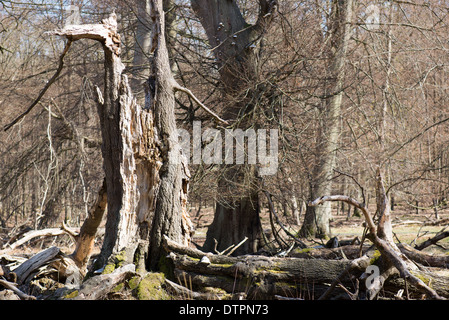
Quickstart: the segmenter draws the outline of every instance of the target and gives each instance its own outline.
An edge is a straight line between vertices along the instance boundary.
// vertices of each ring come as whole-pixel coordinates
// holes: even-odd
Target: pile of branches
[[[89,246],[84,241],[92,242],[93,229],[89,228],[89,237],[83,234],[84,227],[79,232],[63,227],[61,232],[54,230],[29,231],[12,243],[5,245],[0,253],[0,299],[109,299],[113,296],[125,299],[131,298],[152,299],[164,298],[173,299],[348,299],[449,299],[449,255],[431,255],[421,250],[448,236],[446,231],[441,233],[414,248],[404,244],[398,244],[393,241],[388,201],[383,188],[382,177],[378,174],[377,224],[363,204],[345,196],[324,196],[309,204],[315,206],[328,201],[343,201],[356,207],[364,214],[366,231],[360,243],[330,248],[302,248],[289,251],[287,256],[248,255],[233,257],[230,252],[209,253],[177,243],[165,236],[163,245],[167,255],[163,269],[165,274],[156,289],[165,293],[148,296],[137,294],[150,273],[132,264],[123,265],[121,261],[114,261],[100,270],[88,270],[87,264],[90,259]],[[77,242],[76,250],[68,256],[55,246],[41,252],[28,259],[10,256],[6,253],[36,236],[53,236],[63,232],[71,234]],[[132,294],[116,293],[120,284]]]

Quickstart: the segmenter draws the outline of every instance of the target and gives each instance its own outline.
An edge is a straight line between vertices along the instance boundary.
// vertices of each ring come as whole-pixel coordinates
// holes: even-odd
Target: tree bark
[[[182,246],[165,237],[164,245],[170,253],[170,260],[174,262],[175,274],[179,279],[188,278],[196,291],[206,287],[218,287],[230,293],[241,292],[250,299],[271,299],[276,295],[286,295],[290,296],[307,295],[309,299],[319,297],[328,287],[324,284],[333,282],[349,266],[350,261],[344,260],[305,259],[295,258],[279,258],[260,256],[250,256],[230,257],[205,253],[199,250]],[[340,279],[342,283],[351,286],[352,282],[350,273],[348,274]],[[207,256],[210,263],[202,263],[200,259]]]
[[[227,105],[223,118],[235,120],[243,131],[256,124],[241,120],[253,110],[255,92],[255,84],[259,74],[258,53],[260,49],[260,42],[272,18],[278,1],[259,0],[260,11],[257,22],[253,25],[248,24],[243,17],[236,1],[222,0],[192,0],[191,5],[206,32],[211,47],[216,59],[220,75],[221,91],[224,98],[228,101],[233,101],[232,105]],[[223,176],[218,180],[218,198],[216,205],[213,223],[209,227],[204,247],[205,251],[212,251],[217,240],[219,251],[248,237],[249,241],[235,251],[236,255],[255,252],[261,231],[259,213],[260,213],[258,189],[259,183],[255,165],[243,164],[245,165],[222,165]],[[245,187],[240,188],[243,180]]]
[[[310,183],[310,200],[312,201],[321,196],[331,194],[332,188],[332,183],[331,179],[335,165],[336,152],[338,148],[338,144],[340,132],[339,127],[339,121],[343,96],[343,91],[344,69],[346,61],[346,54],[351,32],[351,28],[352,6],[353,0],[334,0],[330,19],[329,30],[330,44],[329,53],[331,57],[329,66],[330,74],[328,89],[326,93],[329,97],[324,101],[324,105],[320,111],[320,123],[315,155],[315,165],[312,171],[312,180]],[[300,230],[300,234],[305,237],[328,237],[331,233],[329,223],[331,216],[331,207],[329,202],[324,205],[319,207],[307,207],[303,225]]]
[[[188,244],[193,230],[193,225],[190,220],[187,208],[187,195],[190,175],[187,164],[187,160],[183,154],[178,139],[175,115],[175,88],[179,87],[172,76],[165,37],[165,23],[163,7],[163,0],[150,0],[152,27],[152,45],[151,50],[154,54],[150,79],[148,82],[147,101],[149,108],[154,114],[155,125],[158,131],[158,146],[163,162],[159,172],[159,188],[156,200],[154,217],[150,235],[149,262],[150,269],[157,269],[161,258],[165,256],[162,246],[162,236],[166,235],[181,243]]]
[[[158,262],[161,254],[161,242],[157,239],[166,234],[183,243],[188,243],[192,229],[186,208],[186,199],[188,183],[188,170],[182,161],[177,136],[174,112],[174,81],[171,76],[164,37],[162,1],[150,1],[153,27],[152,40],[152,51],[154,58],[152,66],[153,81],[148,81],[144,108],[137,105],[130,89],[126,75],[122,74],[124,67],[120,58],[120,38],[117,32],[117,24],[114,13],[100,24],[69,26],[54,33],[67,37],[69,42],[81,39],[93,39],[102,42],[105,56],[105,77],[103,94],[98,88],[98,106],[102,136],[102,149],[107,195],[107,218],[103,245],[94,267],[99,268],[109,263],[133,263],[135,258]]]
[[[92,251],[97,233],[98,228],[102,220],[104,213],[106,209],[107,202],[106,184],[104,180],[102,187],[99,191],[98,196],[95,202],[81,228],[77,240],[75,249],[71,256],[72,258],[83,274],[85,274],[87,265]]]

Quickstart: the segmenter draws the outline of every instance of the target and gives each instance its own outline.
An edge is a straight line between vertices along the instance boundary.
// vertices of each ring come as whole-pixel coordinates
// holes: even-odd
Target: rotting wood
[[[249,298],[272,298],[276,295],[284,295],[287,291],[294,295],[300,293],[314,290],[313,294],[318,296],[328,288],[329,284],[338,278],[346,285],[352,286],[351,278],[353,275],[348,274],[341,276],[343,271],[347,269],[351,262],[347,260],[334,260],[269,257],[252,255],[234,257],[222,256],[203,252],[199,250],[177,244],[166,237],[164,244],[170,253],[169,257],[175,267],[175,274],[181,279],[187,276],[195,287],[218,287],[230,293],[239,292],[245,292]],[[206,255],[211,264],[201,264],[200,259]],[[359,274],[363,274],[363,270],[359,270]]]
[[[135,272],[135,266],[132,264],[128,264],[113,271],[112,273],[95,276],[85,281],[75,293],[73,297],[65,298],[64,297],[61,299],[74,300],[100,300],[106,297],[117,284],[125,280],[137,275]]]
[[[94,243],[98,228],[102,220],[107,204],[107,200],[106,185],[105,180],[102,186],[99,191],[97,198],[90,211],[88,216],[84,222],[81,228],[79,235],[77,239],[76,247],[74,251],[71,256],[77,265],[84,273],[94,245]]]
[[[35,255],[31,258],[27,260],[17,267],[14,271],[17,276],[17,280],[18,284],[23,284],[31,273],[51,260],[60,252],[60,249],[56,247],[51,247]]]

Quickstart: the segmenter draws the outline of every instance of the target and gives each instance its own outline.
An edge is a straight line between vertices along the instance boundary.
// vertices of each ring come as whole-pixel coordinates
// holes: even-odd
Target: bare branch
[[[72,41],[73,40],[69,39],[68,40],[62,53],[59,59],[59,64],[57,69],[55,73],[52,77],[46,84],[44,88],[41,91],[39,95],[36,99],[28,108],[28,109],[16,118],[10,123],[4,127],[4,131],[8,130],[18,122],[32,110],[39,102],[46,92],[58,77],[63,68],[64,62],[64,58],[68,51],[71,45]]]
[[[376,230],[375,224],[370,215],[363,204],[360,203],[356,200],[350,197],[342,195],[335,195],[331,196],[323,196],[314,200],[314,201],[309,203],[310,206],[316,206],[322,204],[327,201],[338,201],[345,202],[361,210],[364,216],[369,228],[371,233],[375,234]]]
[[[183,92],[190,96],[198,105],[215,119],[219,122],[225,125],[229,125],[229,122],[221,118],[215,113],[203,104],[192,92],[192,91],[180,85],[176,82],[173,85],[174,90]]]

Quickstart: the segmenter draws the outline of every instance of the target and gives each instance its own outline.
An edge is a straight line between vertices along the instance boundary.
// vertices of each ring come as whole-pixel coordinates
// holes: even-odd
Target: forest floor
[[[433,210],[420,210],[419,214],[415,214],[415,209],[411,207],[396,206],[395,210],[391,211],[393,232],[396,239],[399,242],[415,246],[436,235],[441,229],[449,224],[449,208],[440,209],[438,213],[440,223],[433,225],[424,225],[428,223],[436,223]],[[352,216],[348,219],[346,213],[338,215],[335,209],[331,223],[331,229],[332,237],[336,236],[340,240],[354,239],[356,237],[362,239],[364,218],[360,217]],[[214,210],[211,206],[201,209],[197,216],[198,208],[192,208],[190,213],[193,222],[196,228],[193,241],[198,245],[202,245],[206,237],[208,227],[213,220]],[[439,246],[431,246],[423,250],[430,253],[443,253],[449,251],[449,237],[438,242]],[[278,213],[278,215],[282,221],[289,229],[292,234],[296,234],[300,230],[300,225],[295,224],[291,216],[285,216]],[[267,230],[271,229],[269,211],[267,210],[262,210],[261,214],[262,230]],[[313,246],[321,244],[325,244],[327,240],[305,240],[304,242]],[[375,206],[369,208],[371,212],[375,212]],[[305,216],[300,216],[301,223]]]
[[[391,213],[392,217],[393,233],[397,242],[414,246],[422,243],[436,234],[449,225],[449,207],[439,210],[439,220],[435,220],[433,210],[423,210],[417,215],[412,207],[397,206]],[[68,235],[43,238],[36,238],[12,250],[3,245],[19,232],[18,226],[10,225],[7,229],[0,229],[0,253],[2,248],[6,249],[4,253],[11,256],[29,258],[42,251],[51,247],[58,247],[62,253],[71,254],[75,248],[75,241]],[[332,237],[338,237],[339,241],[357,238],[362,240],[364,218],[352,216],[348,219],[347,215],[337,215],[335,211],[331,223]],[[203,207],[200,211],[193,206],[190,210],[191,217],[196,229],[193,238],[194,245],[201,246],[205,240],[208,227],[213,220],[214,212],[213,207]],[[449,238],[445,238],[434,245],[427,247],[423,251],[436,254],[447,254],[449,250]],[[297,234],[301,226],[295,223],[293,217],[277,212],[282,224],[288,228],[291,234]],[[262,229],[271,231],[270,215],[268,210],[262,210],[261,215]],[[300,239],[310,247],[317,247],[324,246],[329,239]],[[108,299],[136,299],[135,293],[128,293],[114,297],[113,292]],[[101,251],[102,240],[98,238],[93,252],[92,258]],[[284,240],[294,243],[283,231],[277,230]],[[163,281],[157,278],[158,288]],[[171,297],[179,300],[184,295]],[[157,289],[157,294],[166,291]],[[370,207],[369,211],[374,213],[375,209]],[[148,299],[160,299],[153,296]],[[157,273],[153,273],[156,277],[160,277]],[[277,224],[276,229],[280,229]],[[304,216],[300,218],[301,222]]]
[[[434,216],[433,210],[421,210],[419,214],[414,213],[415,209],[398,206],[391,212],[392,218],[393,233],[397,241],[414,246],[421,243],[437,234],[443,228],[449,225],[449,208],[444,208],[439,211],[439,221],[442,222],[434,225],[426,225],[432,223],[436,223]],[[37,238],[13,250],[8,250],[8,254],[18,256],[29,257],[51,246],[57,246],[64,252],[69,254],[73,252],[75,245],[74,241],[67,235],[60,236],[41,239]],[[364,217],[351,216],[348,220],[346,213],[338,215],[334,212],[331,223],[331,227],[332,237],[336,236],[340,240],[354,239],[355,237],[362,238]],[[195,232],[193,236],[193,242],[201,247],[206,237],[208,227],[212,222],[214,214],[214,207],[203,207],[198,214],[198,208],[193,206],[190,210],[191,219],[195,227]],[[437,246],[433,245],[423,250],[430,253],[445,253],[449,251],[449,237],[438,242]],[[291,216],[285,216],[278,212],[279,217],[292,234],[296,234],[299,230],[300,226],[296,224]],[[0,249],[6,243],[15,232],[13,231],[14,225],[8,226],[8,229],[0,229]],[[268,210],[262,210],[261,214],[262,230],[271,230],[269,213]],[[310,246],[324,245],[328,239],[318,239],[308,240],[300,239]],[[101,239],[96,244],[94,250],[93,255],[99,253],[101,246]],[[289,238],[280,230],[281,235],[287,240]],[[370,212],[374,212],[376,208],[370,208]],[[302,223],[303,215],[299,217]]]

